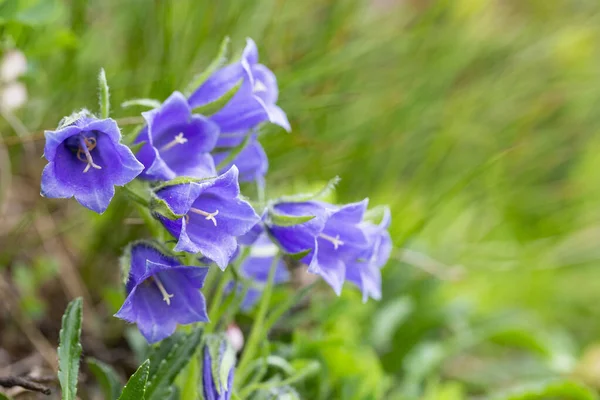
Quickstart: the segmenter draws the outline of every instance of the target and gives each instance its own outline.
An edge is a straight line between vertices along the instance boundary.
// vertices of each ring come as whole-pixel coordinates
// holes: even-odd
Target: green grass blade
[[[120,393],[122,384],[116,371],[110,366],[94,358],[87,358],[86,360],[88,367],[98,382],[102,390],[105,399],[117,399]]]

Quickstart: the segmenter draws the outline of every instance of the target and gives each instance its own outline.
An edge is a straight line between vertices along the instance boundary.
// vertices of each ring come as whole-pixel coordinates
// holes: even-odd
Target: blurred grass
[[[372,205],[389,203],[393,211],[392,232],[396,245],[426,254],[443,265],[410,265],[400,262],[402,254],[385,269],[383,302],[361,306],[356,294],[346,292],[339,303],[315,306],[331,324],[316,329],[326,344],[347,330],[358,332],[338,347],[296,337],[301,355],[318,353],[328,367],[329,383],[320,382],[318,398],[368,398],[389,389],[389,399],[419,396],[427,380],[425,398],[462,398],[464,392],[479,393],[537,377],[570,374],[583,349],[600,337],[600,312],[597,307],[600,225],[599,182],[600,80],[600,4],[595,0],[467,0],[411,1],[305,0],[217,1],[24,1],[0,1],[0,27],[6,48],[13,44],[27,54],[31,69],[26,77],[31,101],[17,115],[31,132],[53,127],[62,116],[79,107],[97,108],[95,75],[101,66],[107,71],[115,117],[131,116],[136,110],[117,108],[126,99],[141,97],[164,99],[175,89],[182,90],[195,73],[207,66],[226,34],[239,52],[247,35],[259,44],[261,60],[275,71],[280,84],[280,103],[292,121],[292,135],[271,127],[263,139],[270,162],[269,185],[272,193],[341,176],[337,197],[343,202],[370,197]],[[103,220],[76,208],[60,209],[63,202],[51,201],[53,212],[83,221],[65,234],[96,300],[107,286],[117,286],[115,257],[126,242],[141,231],[134,226],[115,227],[114,222],[131,213],[123,203],[113,204]],[[39,177],[26,172],[26,167],[44,164],[27,158],[18,146],[10,146],[13,173],[35,187]],[[31,261],[40,244],[28,240],[23,248],[2,247],[0,259],[8,265]],[[382,368],[346,370],[340,367],[372,359],[371,345],[376,345]],[[374,322],[381,312],[409,312],[390,328]],[[370,330],[388,329],[391,337],[383,347],[369,341]],[[31,196],[22,212],[25,220],[45,201]],[[549,337],[555,333],[573,343],[563,351]],[[444,268],[460,266],[465,270],[455,279],[447,279]],[[511,372],[493,380],[502,359]],[[11,244],[23,237],[12,230],[2,241]],[[371,374],[375,377],[360,384],[347,377]],[[483,379],[464,365],[484,367]],[[555,369],[556,356],[574,359]],[[409,300],[410,307],[395,305],[400,298]],[[437,383],[440,376],[459,383]],[[536,364],[521,371],[513,366]]]

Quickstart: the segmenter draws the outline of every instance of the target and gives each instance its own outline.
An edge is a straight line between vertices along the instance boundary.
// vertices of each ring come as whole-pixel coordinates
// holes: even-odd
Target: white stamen
[[[255,92],[266,92],[267,90],[267,88],[265,84],[261,81],[256,80],[253,90]]]
[[[209,220],[213,222],[214,226],[217,226],[217,222],[215,218],[216,214],[217,216],[219,212],[218,208],[214,213],[209,213],[199,209],[194,208],[190,208],[190,212],[191,211],[200,215],[204,216],[206,220]]]
[[[160,148],[160,151],[166,151],[179,144],[183,144],[187,143],[188,139],[184,137],[184,133],[180,133],[175,136],[173,140]]]
[[[337,250],[339,246],[344,245],[344,242],[340,240],[339,239],[339,235],[337,235],[334,237],[330,236],[326,234],[321,233],[319,236],[320,237],[331,242],[333,245],[335,250]]]
[[[163,296],[163,300],[170,306],[170,299],[174,297],[174,295],[168,293],[162,283],[158,278],[157,276],[152,277],[156,284],[159,290]]]

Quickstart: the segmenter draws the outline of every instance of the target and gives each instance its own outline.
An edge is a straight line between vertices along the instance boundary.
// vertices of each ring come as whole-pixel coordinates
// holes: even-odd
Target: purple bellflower
[[[203,347],[202,382],[202,387],[203,395],[205,400],[230,400],[233,389],[233,382],[235,367],[235,352],[227,340],[218,336],[209,336],[208,340],[208,344]]]
[[[381,269],[387,262],[390,256],[392,248],[392,244],[388,229],[391,219],[389,208],[385,208],[381,222],[377,225],[367,221],[362,223],[362,227],[369,242],[368,248],[363,251],[356,260],[348,263],[346,267],[346,280],[355,284],[361,291],[363,295],[363,303],[370,297],[376,300],[381,300]]]
[[[123,186],[138,176],[143,169],[143,165],[138,162],[129,148],[120,143],[121,135],[118,127],[115,121],[111,119],[97,119],[84,114],[69,125],[61,127],[54,131],[45,131],[46,141],[44,155],[49,162],[43,170],[41,185],[41,195],[50,198],[67,198],[74,197],[82,206],[101,214],[106,210],[115,192],[114,185]]]
[[[131,245],[128,257],[124,257],[124,262],[129,264],[129,270],[126,285],[127,296],[125,302],[115,316],[126,321],[137,324],[142,334],[149,343],[155,343],[171,335],[175,331],[177,324],[188,324],[196,322],[207,322],[208,318],[206,310],[205,299],[199,290],[203,284],[209,268],[182,266],[178,259],[164,254],[156,245],[146,242],[138,242]]]
[[[167,185],[157,188],[154,194],[157,200],[164,203],[174,215],[183,217],[174,220],[158,215],[159,219],[170,233],[179,240],[174,250],[192,253],[199,253],[215,262],[221,269],[225,269],[237,246],[236,237],[244,234],[250,230],[260,219],[250,204],[241,198],[238,180],[238,169],[234,166],[225,173],[216,178],[202,181]]]
[[[315,216],[312,220],[291,226],[276,226],[272,220],[267,219],[267,225],[271,235],[287,253],[304,254],[300,261],[308,265],[308,272],[320,275],[334,290],[336,294],[340,295],[346,275],[346,267],[348,263],[356,260],[369,244],[361,224],[368,200],[339,207],[315,201],[296,203],[291,202],[276,204],[273,208],[275,212],[292,217]]]
[[[188,176],[196,178],[203,178],[216,176],[215,165],[212,157],[209,153],[215,146],[219,133],[218,126],[202,115],[193,115],[186,98],[180,92],[174,92],[159,108],[142,113],[147,123],[136,139],[135,143],[145,142],[137,154],[138,160],[142,162],[145,168],[140,177],[151,180],[169,180],[179,176]]]
[[[264,178],[268,169],[268,160],[263,148],[256,138],[256,134],[252,134],[247,144],[237,156],[219,171],[221,174],[235,164],[239,170],[239,182],[251,182],[255,181],[264,186]],[[230,155],[230,150],[224,149],[221,151],[218,150],[213,153],[213,157],[217,166]]]
[[[278,88],[275,74],[265,66],[258,63],[258,50],[253,40],[248,38],[241,59],[216,71],[192,93],[189,99],[190,107],[195,108],[213,102],[220,98],[230,90],[242,79],[242,84],[231,100],[220,110],[209,118],[219,125],[221,133],[216,147],[233,147],[239,144],[252,128],[263,122],[269,122],[279,125],[288,131],[292,130],[286,115],[276,104],[278,97]]]

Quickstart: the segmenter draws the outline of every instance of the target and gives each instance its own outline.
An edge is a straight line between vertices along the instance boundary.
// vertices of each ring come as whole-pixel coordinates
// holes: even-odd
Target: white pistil
[[[184,137],[184,133],[180,133],[175,136],[173,140],[160,148],[160,151],[166,151],[179,144],[183,144],[187,143],[188,139]]]
[[[194,208],[190,208],[190,212],[191,211],[197,214],[204,216],[206,220],[209,220],[213,222],[214,226],[217,226],[217,222],[215,217],[219,212],[218,208],[215,212],[211,213],[198,209]]]
[[[164,286],[157,276],[152,276],[153,279],[162,295],[163,295],[163,300],[170,306],[171,299],[170,301],[170,299],[174,297],[174,295],[167,292]]]
[[[319,236],[319,237],[329,241],[333,244],[335,250],[337,250],[339,246],[344,245],[344,242],[339,239],[339,235],[337,235],[334,237],[328,235],[323,233],[322,232]]]
[[[95,138],[80,138],[80,146],[77,152],[77,157],[80,161],[87,162],[87,164],[82,173],[87,173],[91,167],[98,169],[102,169],[102,167],[94,163],[93,159],[89,151],[92,150],[96,147],[96,143],[97,143]],[[81,159],[81,153],[84,153],[85,159]]]

